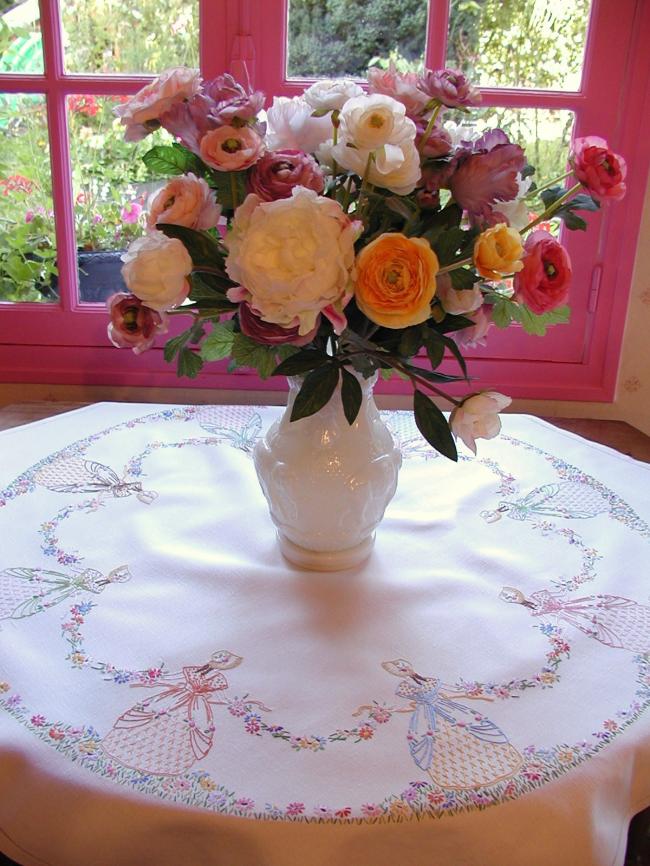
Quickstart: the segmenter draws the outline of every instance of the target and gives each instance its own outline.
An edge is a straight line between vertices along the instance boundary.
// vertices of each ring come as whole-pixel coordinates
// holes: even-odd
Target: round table
[[[537,866],[614,866],[623,862],[628,819],[650,803],[650,607],[647,571],[650,536],[650,467],[528,416],[505,415],[503,434],[453,464],[431,451],[418,435],[409,412],[383,413],[405,456],[397,494],[387,510],[370,559],[357,569],[328,574],[299,571],[283,559],[252,467],[252,446],[280,409],[246,406],[166,406],[105,403],[0,433],[0,848],[26,866],[164,866],[181,863],[205,866],[349,866]]]

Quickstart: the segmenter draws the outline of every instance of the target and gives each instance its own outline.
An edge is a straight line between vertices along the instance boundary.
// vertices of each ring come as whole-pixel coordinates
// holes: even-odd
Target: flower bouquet
[[[397,374],[413,384],[415,423],[426,440],[445,456],[457,460],[457,437],[475,452],[477,437],[491,438],[501,429],[498,414],[511,400],[491,390],[458,399],[444,393],[444,383],[469,379],[463,349],[482,343],[490,326],[520,325],[528,332],[543,335],[548,325],[567,322],[571,264],[566,251],[550,230],[549,218],[561,218],[569,229],[587,228],[578,211],[595,211],[602,202],[624,196],[625,162],[599,137],[574,140],[568,170],[562,177],[536,186],[523,149],[498,128],[480,133],[464,121],[481,95],[459,72],[447,70],[406,73],[371,67],[366,84],[344,79],[318,81],[296,98],[276,97],[265,111],[263,94],[225,74],[204,82],[195,69],[171,68],[115,110],[124,125],[126,140],[137,141],[163,126],[177,141],[153,147],[143,158],[150,172],[170,178],[149,201],[145,234],[133,242],[124,256],[123,276],[130,292],[115,294],[109,301],[111,342],[140,353],[167,329],[169,316],[183,314],[191,319],[188,329],[165,344],[165,359],[177,361],[179,374],[195,377],[205,362],[230,359],[230,368],[253,367],[262,378],[279,375],[302,377],[290,416],[293,421],[317,413],[339,388],[346,420],[353,425],[363,399],[360,379]],[[448,421],[430,396],[443,396],[455,406]],[[439,371],[445,354],[458,363],[457,375]]]

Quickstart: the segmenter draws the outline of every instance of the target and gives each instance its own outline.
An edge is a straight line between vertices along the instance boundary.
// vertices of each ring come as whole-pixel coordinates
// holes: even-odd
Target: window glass
[[[287,76],[295,78],[332,77],[346,76],[363,77],[372,60],[378,58],[391,58],[401,69],[421,65],[424,56],[427,21],[427,0],[326,0],[288,0],[288,27]]]
[[[58,300],[54,221],[45,96],[33,94],[0,94],[0,302],[54,302]]]
[[[486,0],[482,3],[465,0],[451,0],[446,65],[464,72],[475,83],[483,86],[572,90],[579,90],[590,9],[590,0]]]
[[[18,74],[43,74],[43,57],[40,27],[40,16],[38,0],[26,0],[26,2],[15,4],[0,1],[0,72]]]
[[[78,73],[160,73],[163,69],[180,65],[198,67],[198,0],[64,0],[61,5],[66,71]]]
[[[148,196],[160,182],[151,182],[141,156],[153,146],[172,138],[161,130],[136,144],[124,141],[124,128],[113,112],[116,105],[128,98],[73,94],[67,99],[76,240],[79,269],[79,300],[83,302],[101,302],[113,292],[124,290],[121,274],[121,254],[135,238],[143,234],[144,212]]]

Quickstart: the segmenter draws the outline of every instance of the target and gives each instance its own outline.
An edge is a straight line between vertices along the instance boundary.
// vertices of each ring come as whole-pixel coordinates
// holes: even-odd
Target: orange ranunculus
[[[390,328],[403,328],[423,322],[431,315],[431,304],[436,288],[436,275],[439,269],[439,260],[426,240],[419,238],[409,238],[400,233],[385,233],[361,250],[356,261],[355,299],[360,310],[374,323]]]
[[[474,264],[479,274],[489,280],[499,280],[504,276],[509,275],[522,269],[523,265],[521,259],[524,251],[520,234],[517,230],[508,226],[504,223],[500,223],[482,232],[476,240],[474,247]]]

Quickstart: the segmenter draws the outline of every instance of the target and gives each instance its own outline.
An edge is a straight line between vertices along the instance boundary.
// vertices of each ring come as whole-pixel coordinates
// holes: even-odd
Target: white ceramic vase
[[[254,450],[254,463],[263,492],[267,500],[271,517],[277,528],[280,547],[284,556],[298,566],[312,570],[331,571],[352,568],[365,560],[372,550],[375,530],[396,490],[401,454],[379,414],[372,393],[377,376],[367,379],[359,377],[363,395],[362,405],[354,423],[349,425],[344,414],[339,386],[328,404],[314,415],[292,422],[289,417],[301,383],[301,378],[290,378],[287,408],[282,416],[257,443]]]

